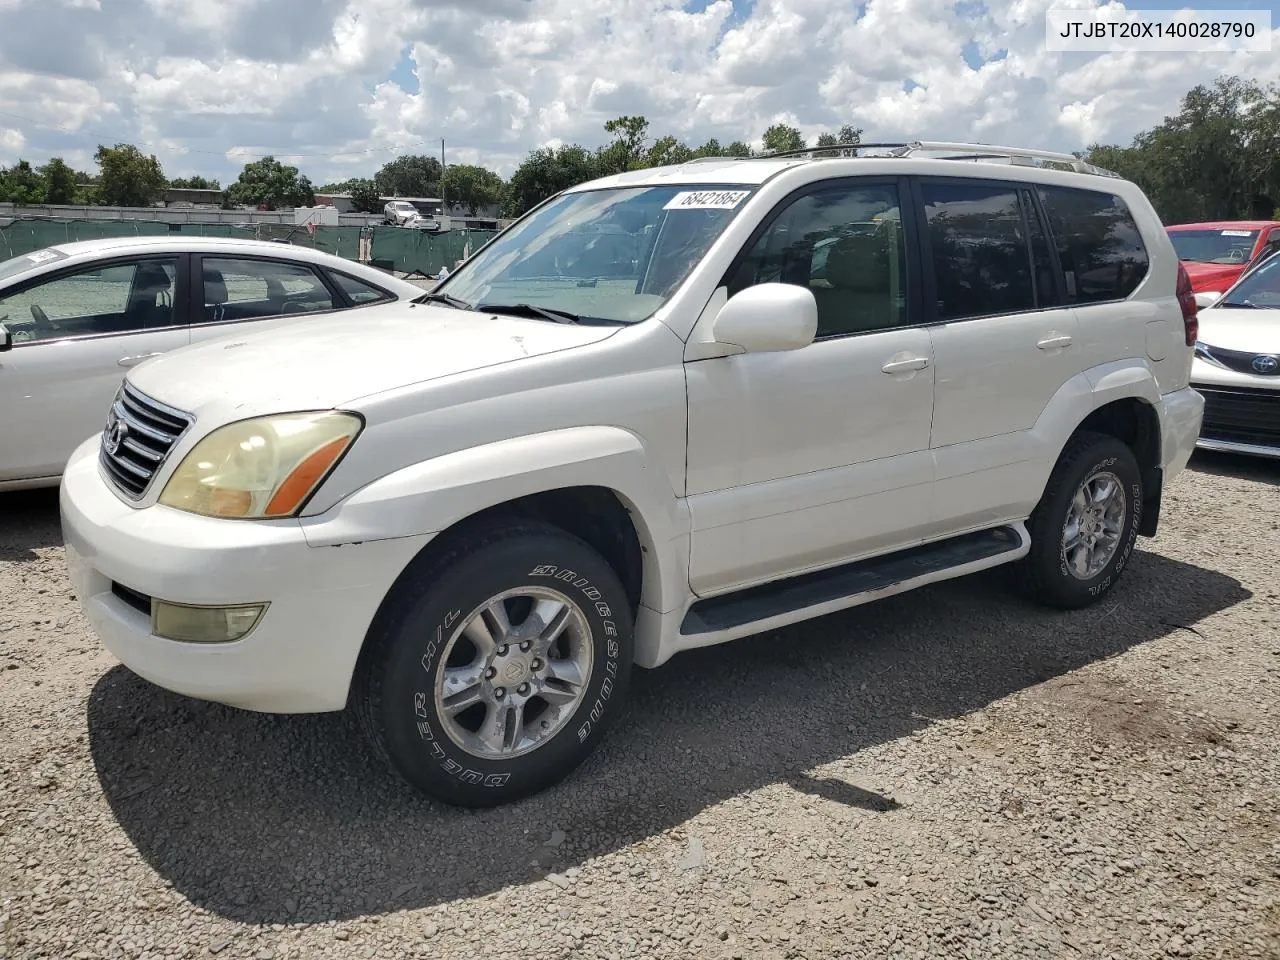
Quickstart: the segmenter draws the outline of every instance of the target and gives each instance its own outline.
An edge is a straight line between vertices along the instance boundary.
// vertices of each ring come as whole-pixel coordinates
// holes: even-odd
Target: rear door
[[[49,273],[0,292],[0,318],[14,335],[14,348],[0,354],[0,482],[57,477],[76,446],[101,429],[114,394],[129,368],[148,358],[188,344],[190,335],[185,323],[189,281],[186,254],[115,258]]]

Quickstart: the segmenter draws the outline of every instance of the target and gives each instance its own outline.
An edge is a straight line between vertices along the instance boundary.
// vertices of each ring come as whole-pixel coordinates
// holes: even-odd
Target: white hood
[[[587,345],[610,337],[619,327],[583,326],[465,311],[442,306],[399,304],[351,310],[307,318],[272,329],[220,338],[172,351],[138,366],[128,377],[130,383],[158,401],[199,416],[205,412],[227,421],[276,412],[337,407],[377,393],[472,370]]]
[[[1280,354],[1280,308],[1246,308],[1210,307],[1199,312],[1199,341],[1211,348],[1216,347],[1228,350],[1264,354]]]

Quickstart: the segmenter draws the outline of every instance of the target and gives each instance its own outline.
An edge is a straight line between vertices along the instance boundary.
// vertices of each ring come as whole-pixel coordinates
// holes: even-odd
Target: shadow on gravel
[[[483,812],[458,811],[420,799],[371,760],[347,715],[272,718],[168,695],[119,667],[100,678],[87,704],[90,746],[101,784],[119,823],[149,864],[187,898],[223,916],[252,923],[313,923],[417,907],[504,890],[658,834],[743,791],[778,783],[887,817],[895,805],[890,799],[807,770],[916,731],[936,719],[962,716],[1007,695],[1164,636],[1246,599],[1250,593],[1226,575],[1139,552],[1117,593],[1093,609],[1065,615],[1031,606],[1011,594],[998,570],[838,614],[786,631],[680,655],[660,670],[638,672],[629,710],[595,756],[559,787],[516,805]],[[545,845],[556,829],[568,835],[558,850]],[[653,870],[676,870],[678,865],[655,858]]]
[[[1218,476],[1223,476],[1280,486],[1280,459],[1249,456],[1202,450],[1197,450],[1188,464],[1189,468],[1198,472]]]
[[[37,558],[36,549],[61,545],[62,540],[58,507],[58,492],[56,488],[4,493],[0,493],[0,562],[29,561]]]

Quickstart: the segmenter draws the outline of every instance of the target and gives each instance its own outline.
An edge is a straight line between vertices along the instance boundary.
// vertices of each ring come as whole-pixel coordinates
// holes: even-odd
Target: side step
[[[815,617],[921,586],[1017,560],[1028,553],[1031,541],[1023,523],[986,530],[756,587],[694,602],[681,622],[681,635],[694,641],[695,646],[741,636]]]

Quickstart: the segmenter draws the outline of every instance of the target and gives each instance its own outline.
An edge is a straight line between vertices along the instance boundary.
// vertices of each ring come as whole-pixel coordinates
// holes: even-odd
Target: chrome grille
[[[160,403],[139,392],[126,382],[117,394],[110,411],[102,435],[100,461],[109,477],[118,490],[130,499],[138,500],[144,495],[172,448],[194,421],[190,415]]]

